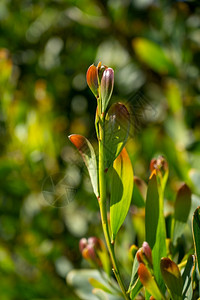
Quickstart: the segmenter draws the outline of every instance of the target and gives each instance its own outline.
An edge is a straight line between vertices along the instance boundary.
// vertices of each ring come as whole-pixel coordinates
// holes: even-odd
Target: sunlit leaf
[[[185,226],[185,225],[187,222],[190,211],[191,205],[191,192],[189,188],[186,184],[183,184],[178,191],[175,203],[174,222],[174,227],[173,240],[174,244],[177,240],[177,238],[181,236],[184,230]]]
[[[135,38],[133,41],[133,47],[135,51],[139,58],[151,68],[155,71],[162,74],[174,74],[175,72],[175,68],[172,62],[169,57],[168,57],[160,46],[152,41],[142,38]]]
[[[123,223],[125,219],[129,209],[131,201],[133,188],[133,170],[131,162],[128,154],[125,148],[124,148],[114,162],[113,167],[111,187],[110,213],[110,217],[111,231],[112,240],[114,240],[118,231]]]
[[[73,134],[69,136],[70,141],[74,144],[79,151],[82,156],[85,163],[88,169],[88,170],[93,188],[94,192],[97,198],[99,196],[98,185],[98,173],[97,169],[96,156],[93,148],[89,141],[83,136],[75,134]]]
[[[167,286],[172,297],[172,299],[176,300],[180,300],[182,299],[182,295],[183,283],[181,275],[178,267],[173,261],[168,258],[162,258],[160,264],[161,272],[165,282]]]
[[[193,237],[195,249],[195,253],[196,253],[198,269],[198,270],[200,274],[200,207],[198,207],[195,211],[193,217],[192,227],[193,231]]]
[[[105,168],[108,168],[113,162],[117,157],[123,148],[128,138],[130,126],[130,115],[125,105],[121,103],[115,103],[110,108],[106,117],[105,124],[105,156],[106,154]]]

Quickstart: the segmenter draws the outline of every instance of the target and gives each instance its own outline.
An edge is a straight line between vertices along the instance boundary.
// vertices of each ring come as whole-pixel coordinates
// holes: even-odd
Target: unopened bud
[[[145,265],[149,265],[151,268],[153,264],[152,261],[152,252],[150,247],[147,242],[144,242],[142,246],[137,252],[136,256],[139,263],[144,263]]]
[[[99,82],[101,82],[102,77],[104,72],[108,67],[104,65],[103,64],[102,66],[100,62],[97,67],[98,73]]]
[[[82,254],[83,249],[86,248],[87,244],[87,239],[86,238],[82,238],[79,242],[79,249]]]
[[[101,248],[101,243],[100,239],[99,239],[96,237],[92,237],[88,238],[88,245],[90,245],[94,246],[95,250],[100,250]]]
[[[163,156],[159,156],[156,160],[155,158],[151,160],[150,164],[150,168],[151,172],[156,169],[157,170],[159,170],[165,172],[168,170],[168,164],[166,160]]]
[[[110,100],[113,91],[114,83],[114,72],[112,68],[108,68],[104,70],[101,80],[101,84],[100,88],[101,92],[102,106],[102,112],[105,112],[106,109]]]
[[[150,247],[148,243],[145,241],[142,246],[143,252],[149,264],[152,265],[152,252]]]
[[[98,95],[98,71],[96,66],[92,65],[88,68],[86,76],[87,83],[89,87],[95,96],[96,98]]]

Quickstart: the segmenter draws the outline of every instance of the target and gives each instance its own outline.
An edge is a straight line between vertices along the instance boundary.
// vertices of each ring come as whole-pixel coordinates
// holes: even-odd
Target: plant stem
[[[120,275],[116,259],[114,250],[114,246],[111,242],[107,217],[106,198],[106,186],[105,171],[104,173],[105,168],[104,163],[105,159],[104,152],[104,116],[99,123],[99,183],[100,197],[99,202],[100,210],[102,225],[103,230],[107,246],[110,256],[113,268],[114,273],[118,283],[121,289],[125,299],[130,299],[128,295],[126,294],[126,290],[123,282]]]

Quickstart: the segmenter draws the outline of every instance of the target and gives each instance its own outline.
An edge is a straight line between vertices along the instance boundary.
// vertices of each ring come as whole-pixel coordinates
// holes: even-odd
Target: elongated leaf
[[[197,263],[199,274],[200,272],[200,207],[198,207],[195,211],[193,217],[193,222],[192,226],[193,232],[193,237],[195,249],[195,251],[197,259]]]
[[[132,273],[130,282],[129,287],[127,293],[131,293],[130,294],[131,299],[134,299],[142,288],[142,284],[140,280],[139,281],[138,272],[139,263],[135,256],[135,258],[133,264]]]
[[[100,289],[96,288],[94,288],[92,292],[96,300],[96,296],[99,300],[123,300],[123,297],[115,295],[111,295]]]
[[[134,186],[133,190],[132,203],[138,207],[144,207],[145,205],[146,194],[147,190],[147,186],[145,182],[141,179],[135,176],[134,177]]]
[[[110,108],[106,117],[105,124],[105,156],[106,154],[105,168],[108,168],[110,166],[120,153],[124,146],[128,138],[130,126],[130,115],[125,105],[121,103],[115,103]]]
[[[89,278],[89,281],[91,285],[95,288],[101,289],[102,290],[108,293],[112,294],[112,293],[111,289],[106,286],[101,282],[100,282],[94,278]]]
[[[142,288],[143,286],[140,280],[139,281],[139,277],[138,277],[131,291],[130,295],[131,299],[135,299],[135,298],[138,294]]]
[[[70,141],[72,142],[79,151],[82,156],[88,170],[93,188],[95,194],[98,199],[99,194],[98,185],[98,175],[96,159],[95,153],[93,148],[90,142],[83,136],[75,134],[73,134],[69,136]]]
[[[182,299],[182,295],[183,283],[181,275],[178,267],[173,261],[168,258],[162,258],[160,264],[161,272],[165,282],[169,290],[173,300],[180,300]]]
[[[131,290],[133,289],[133,287],[135,284],[138,278],[138,274],[137,273],[139,265],[139,263],[136,257],[135,258],[133,264],[132,273],[130,282],[128,290],[128,293],[132,291]]]
[[[151,68],[155,71],[162,74],[174,74],[175,72],[175,68],[172,62],[171,61],[166,55],[160,46],[152,41],[142,38],[137,38],[133,40],[133,46],[135,51],[139,58]]]
[[[113,167],[111,187],[110,213],[110,217],[111,231],[112,241],[114,241],[117,233],[124,221],[128,212],[130,205],[132,196],[133,186],[133,170],[132,165],[127,152],[125,148],[124,148],[114,162]]]
[[[184,230],[186,222],[187,222],[190,211],[191,205],[191,192],[189,188],[186,184],[183,184],[178,191],[175,204],[174,223],[173,243],[175,243],[177,240],[182,234]]]
[[[152,175],[154,176],[149,180],[147,193],[145,215],[145,222],[146,240],[152,250],[154,246],[156,241],[156,237],[158,225],[159,217],[159,197],[157,188],[157,184],[156,175]]]
[[[190,255],[187,261],[187,263],[184,270],[182,277],[183,281],[183,291],[182,295],[184,300],[191,300],[192,298],[193,291],[192,286],[192,274],[194,270],[195,264],[195,257],[194,255]]]
[[[106,294],[103,290],[96,288],[94,288],[93,291],[92,291],[95,296],[100,300],[109,300],[108,296]]]
[[[112,295],[100,289],[97,290],[101,290],[103,295],[105,294],[108,300],[122,300],[121,293],[115,280],[111,278],[108,278],[104,272],[102,277],[99,271],[95,270],[81,269],[83,270],[73,270],[69,272],[66,279],[68,284],[68,285],[72,286],[75,292],[80,299],[91,300],[95,300],[100,299],[95,295],[93,294],[94,290],[93,286],[88,281],[92,279],[91,278],[106,288],[110,291],[114,292],[113,293]],[[111,284],[107,283],[110,282]]]
[[[163,200],[161,196],[159,196],[157,182],[156,174],[153,174],[149,181],[148,186],[146,202],[145,226],[146,234],[146,240],[152,250],[153,263],[154,269],[154,274],[157,282],[163,293],[165,292],[165,287],[161,273],[160,268],[160,262],[161,258],[166,256],[166,233],[164,216],[163,211]]]
[[[163,299],[163,296],[154,278],[150,272],[145,265],[141,263],[139,266],[138,270],[138,274],[141,282],[143,285],[147,290],[156,300],[160,300]]]

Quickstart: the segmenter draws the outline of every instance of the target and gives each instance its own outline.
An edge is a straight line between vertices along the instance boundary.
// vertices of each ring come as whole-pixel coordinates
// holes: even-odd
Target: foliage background
[[[113,101],[125,101],[131,110],[133,129],[127,146],[132,160],[135,174],[147,181],[149,174],[149,161],[159,154],[163,154],[169,162],[170,173],[166,198],[169,211],[180,182],[185,180],[193,192],[193,206],[200,205],[200,95],[200,5],[197,1],[111,0],[107,1],[91,0],[78,1],[72,0],[37,1],[25,0],[1,0],[0,7],[0,159],[0,298],[4,300],[17,299],[77,299],[71,288],[66,285],[65,278],[70,269],[87,266],[86,262],[82,261],[78,248],[79,239],[84,236],[101,235],[97,202],[91,188],[87,172],[78,154],[68,140],[67,135],[74,133],[83,134],[95,143],[94,125],[95,99],[86,84],[85,76],[88,66],[99,61],[115,69],[115,84]],[[119,249],[121,260],[126,262],[125,276],[130,272],[131,264],[124,254],[132,243],[141,244],[143,235],[143,214],[132,206],[129,220],[134,216],[133,227],[127,222],[120,238]],[[191,237],[182,242],[183,250],[191,247]],[[59,185],[52,188],[52,182]]]

